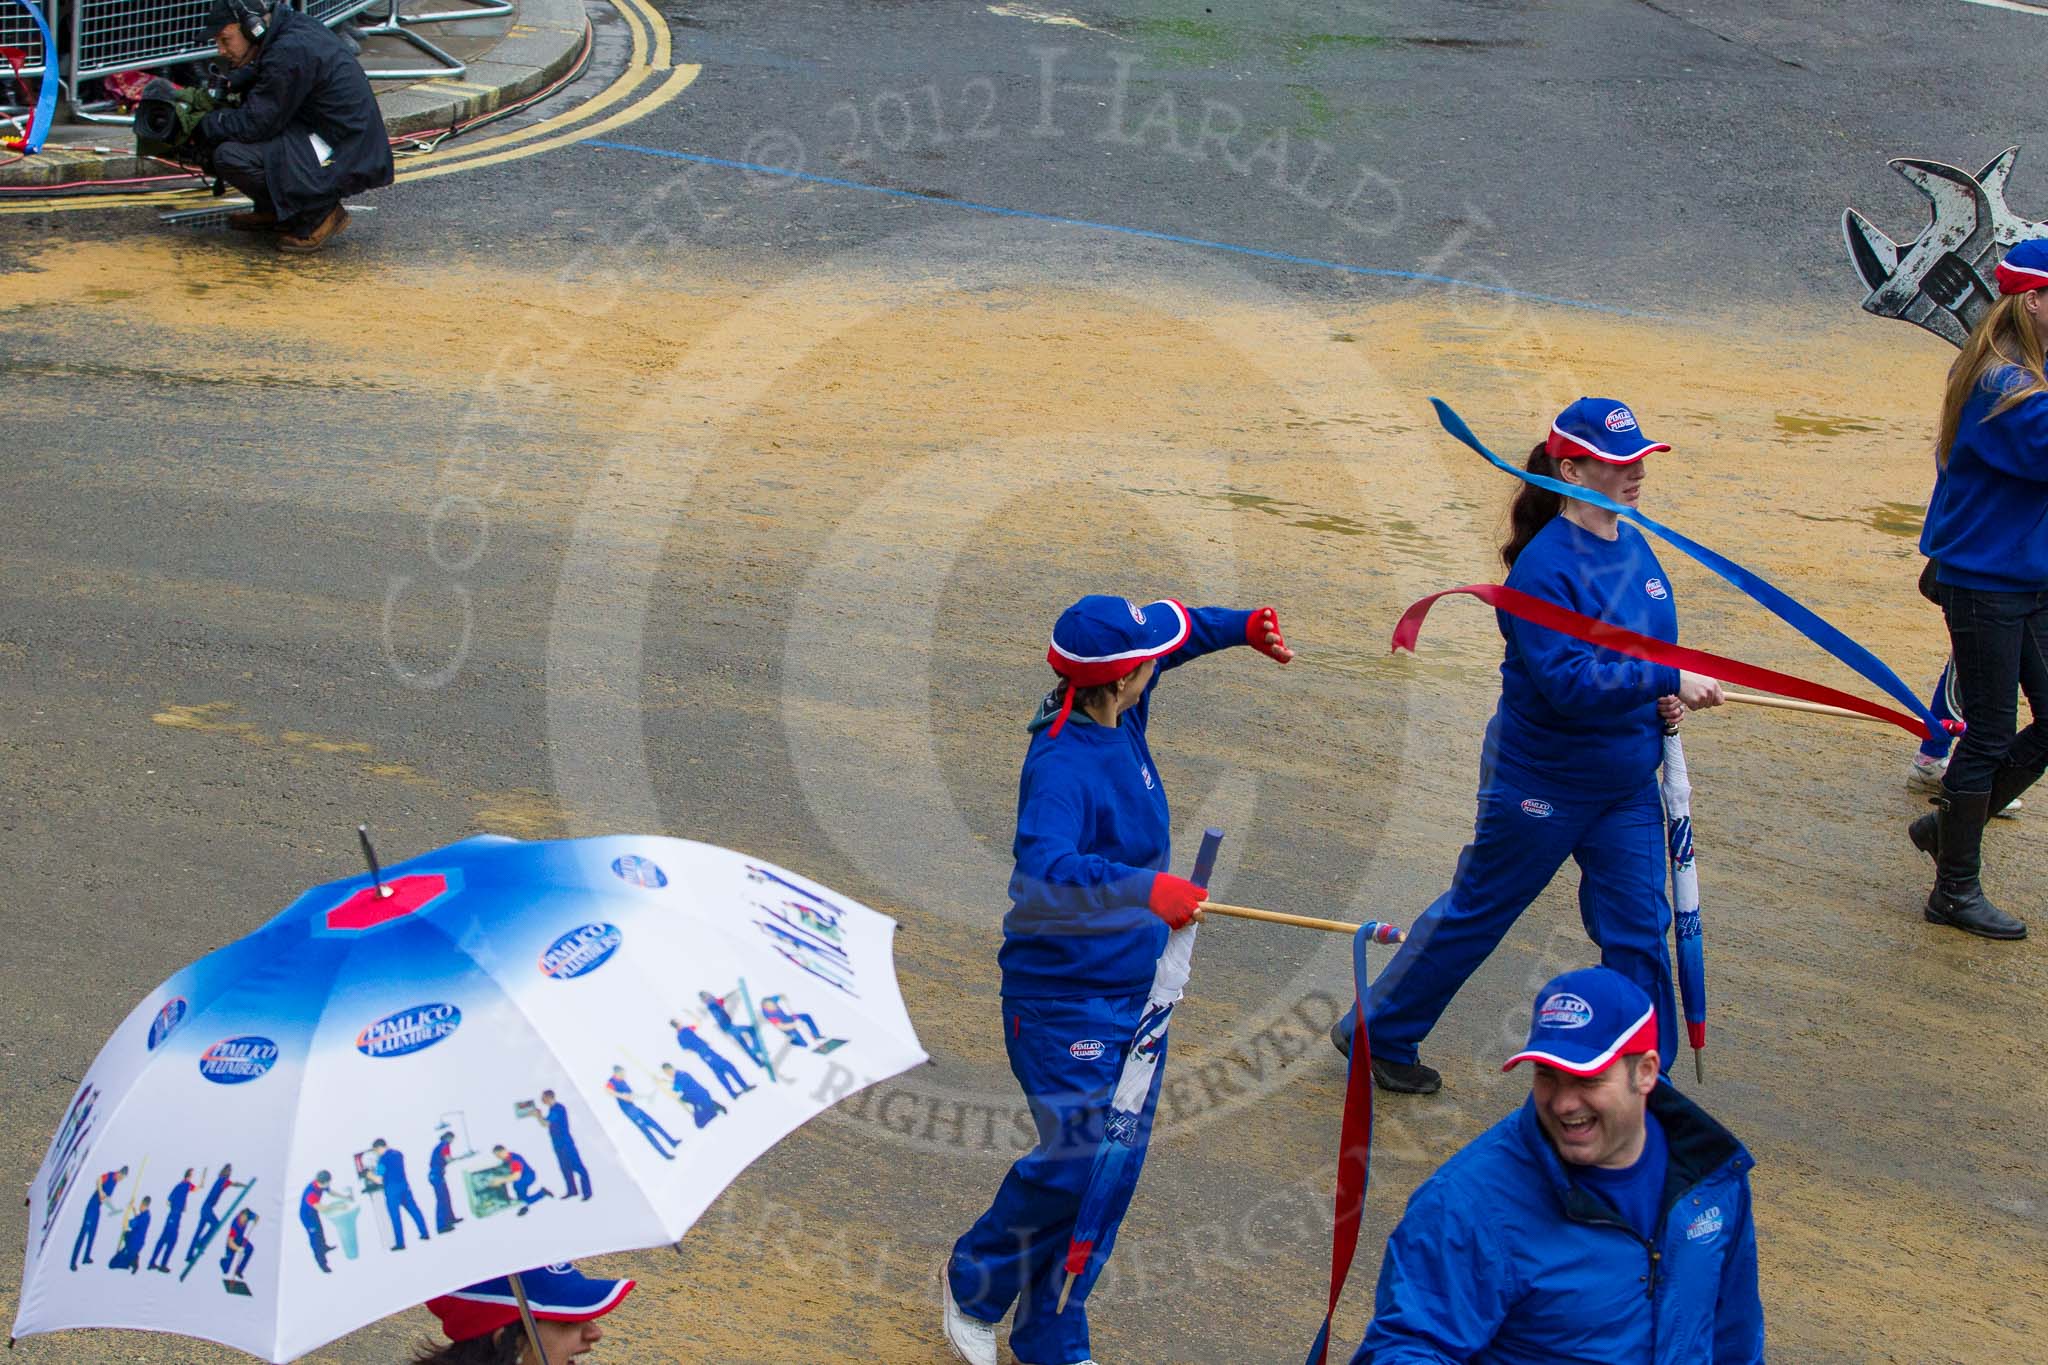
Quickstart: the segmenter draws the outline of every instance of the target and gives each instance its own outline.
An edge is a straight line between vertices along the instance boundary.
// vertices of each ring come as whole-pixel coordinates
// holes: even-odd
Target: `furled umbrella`
[[[1666,816],[1676,948],[1676,966],[1689,1043],[1693,1051],[1697,1080],[1704,1081],[1703,1049],[1706,1041],[1707,999],[1704,968],[1704,949],[1698,876],[1695,864],[1690,806],[1691,786],[1682,741],[1676,732],[1667,732],[1664,739],[1661,787]]]
[[[529,842],[483,836],[308,892],[263,927],[173,975],[121,1023],[85,1076],[33,1184],[17,1336],[79,1326],[141,1328],[209,1338],[279,1363],[435,1294],[567,1259],[674,1242],[752,1160],[836,1099],[925,1060],[893,977],[893,921],[783,869],[722,848],[656,836]],[[774,1077],[698,1012],[701,990],[724,998],[736,989],[810,1025],[775,1037]],[[157,1215],[153,1238],[108,1272],[114,1221],[146,1163]]]
[[[1077,1280],[1086,1271],[1113,1208],[1128,1183],[1127,1167],[1150,1139],[1143,1115],[1165,1047],[1166,1036],[1174,1006],[1182,997],[1191,972],[1192,949],[1199,924],[1191,922],[1171,932],[1157,964],[1145,1009],[1126,1053],[1112,1097],[1103,1142],[1098,1146],[1079,1208],[1064,1265],[1065,1274],[1057,1309],[1062,1312]],[[1224,831],[1210,827],[1202,838],[1190,880],[1205,888],[1212,874]]]

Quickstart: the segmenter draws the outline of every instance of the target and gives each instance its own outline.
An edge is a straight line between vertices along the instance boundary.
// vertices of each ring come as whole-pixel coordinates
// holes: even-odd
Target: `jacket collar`
[[[1689,1190],[1726,1168],[1738,1174],[1753,1168],[1754,1160],[1732,1133],[1662,1079],[1648,1098],[1648,1108],[1663,1128],[1668,1148],[1668,1169],[1659,1212],[1668,1209]],[[1530,1159],[1537,1165],[1567,1216],[1577,1216],[1588,1208],[1603,1215],[1589,1221],[1612,1221],[1601,1201],[1594,1200],[1572,1182],[1566,1167],[1539,1125],[1531,1095],[1516,1115],[1515,1129]]]

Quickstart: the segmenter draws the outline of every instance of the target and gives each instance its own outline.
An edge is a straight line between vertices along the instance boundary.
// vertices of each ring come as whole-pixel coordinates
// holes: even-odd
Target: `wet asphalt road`
[[[1909,151],[1974,165],[2031,129],[2043,19],[1951,0],[1857,4],[1474,3],[1064,6],[903,3],[668,6],[679,56],[704,68],[679,99],[604,139],[385,192],[336,252],[294,273],[221,233],[167,234],[142,210],[0,218],[0,344],[9,413],[0,476],[0,902],[0,1171],[25,1184],[99,1040],[166,973],[351,865],[358,818],[401,855],[484,828],[533,837],[648,826],[774,856],[904,918],[904,986],[936,1062],[899,1103],[812,1128],[759,1165],[674,1255],[620,1258],[650,1284],[610,1359],[928,1360],[928,1269],[1002,1169],[1002,1134],[933,1106],[1010,1104],[992,1012],[994,927],[1018,739],[1049,614],[1085,586],[1213,587],[1280,602],[1333,665],[1274,681],[1244,661],[1193,682],[1162,761],[1181,825],[1229,824],[1231,898],[1327,914],[1417,913],[1456,856],[1492,674],[1482,634],[1415,673],[1379,662],[1378,633],[1420,591],[1481,577],[1497,486],[1447,477],[1342,484],[1331,430],[1392,427],[1283,321],[1411,310],[1366,339],[1476,336],[1438,362],[1382,357],[1407,386],[1542,388],[1627,368],[1678,390],[1697,334],[1703,383],[1855,390],[1839,440],[1801,448],[1692,514],[1875,637],[1912,682],[1939,645],[1910,611],[1910,569],[1882,530],[1740,520],[1792,490],[1838,522],[1829,498],[1882,457],[1902,470],[1874,496],[1911,504],[1916,400],[1944,350],[1856,314],[1836,221],[1845,202],[1909,232],[1921,211],[1883,159]],[[1784,1359],[2020,1359],[2041,1330],[2047,1239],[2038,953],[1925,937],[1911,906],[1921,868],[1895,851],[1898,745],[1783,728],[1769,746],[1701,738],[1695,778],[1721,798],[1731,934],[1715,964],[1729,1047],[1704,1098],[1759,1148],[1772,1325]],[[1104,1359],[1290,1359],[1310,1335],[1339,1074],[1316,1039],[1346,970],[1329,945],[1212,931],[1181,1051],[1185,1126],[1163,1142],[1097,1315]],[[1445,1021],[1446,1099],[1386,1114],[1362,1280],[1407,1189],[1515,1095],[1488,1067],[1534,976],[1580,960],[1567,879]],[[1047,477],[1014,483],[1002,440],[1056,432],[1074,407],[1100,419],[1064,458],[1131,470],[1108,503]],[[811,354],[801,334],[955,286],[987,314],[943,323],[949,355],[909,328],[866,322]],[[181,1342],[85,1336],[24,1342],[29,1360],[227,1359]],[[1492,372],[1486,329],[1525,295],[1552,297],[1535,359]],[[1270,329],[1237,372],[1171,325],[1188,308]],[[317,1358],[389,1361],[425,1333],[425,1319],[380,1324]],[[2043,872],[2026,823],[1999,831],[2022,900]],[[11,1316],[22,1225],[0,1216],[0,1304]],[[1637,360],[1603,328],[1666,328]],[[2023,158],[2015,207],[2048,211]],[[1337,266],[1470,280],[1462,291]],[[1630,314],[1711,318],[1694,332]]]

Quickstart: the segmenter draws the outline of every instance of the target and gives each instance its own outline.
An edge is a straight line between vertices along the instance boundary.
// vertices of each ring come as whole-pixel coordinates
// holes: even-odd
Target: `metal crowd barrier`
[[[15,0],[10,1],[0,11],[0,46],[20,50],[26,58],[21,69],[23,77],[40,77],[48,71],[49,55],[44,52],[41,35],[31,15]],[[54,10],[55,0],[45,0],[39,7],[54,32],[56,17]],[[0,75],[11,70],[0,61]]]
[[[54,73],[75,102],[81,84],[117,73],[207,60],[215,54],[213,36],[205,26],[208,0],[31,0],[41,4],[57,42],[58,52],[47,53],[31,17],[15,3],[0,9],[0,46],[15,47],[30,55],[21,72],[25,78],[44,79]],[[435,65],[401,69],[381,68],[370,72],[372,79],[460,78],[466,64],[411,30],[416,25],[514,14],[516,0],[464,0],[464,7],[419,14],[402,14],[400,0],[288,0],[296,9],[331,29],[381,4],[385,12],[373,23],[357,27],[361,35],[394,35],[425,54]],[[74,103],[72,116],[88,122],[128,124],[131,116],[111,113],[111,102],[92,105]]]
[[[0,10],[0,48],[13,48],[23,53],[26,59],[20,69],[23,79],[39,79],[48,75],[52,55],[45,52],[40,32],[30,14],[13,0],[8,0]],[[44,0],[40,7],[54,34],[56,26],[55,0]],[[0,99],[0,111],[19,110],[26,113],[26,106],[14,105]],[[0,60],[0,78],[7,78],[13,69]]]

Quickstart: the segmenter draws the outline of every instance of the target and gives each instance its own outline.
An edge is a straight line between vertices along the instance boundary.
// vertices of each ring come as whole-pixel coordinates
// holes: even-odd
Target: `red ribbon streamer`
[[[21,88],[25,96],[29,93],[21,74],[22,68],[26,63],[27,55],[24,50],[8,46],[0,46],[0,60],[4,60],[11,69],[15,81]],[[32,109],[29,119],[20,136],[0,139],[0,147],[25,149],[34,131],[34,113]]]
[[[1326,1365],[1333,1319],[1360,1240],[1364,1202],[1368,1184],[1373,1112],[1373,1087],[1370,1046],[1364,1001],[1364,981],[1361,975],[1355,1013],[1356,1025],[1341,1119],[1330,1280],[1325,1320],[1308,1357],[1308,1365]]]
[[[1409,606],[1396,625],[1391,650],[1413,652],[1424,619],[1434,602],[1454,594],[1471,595],[1513,616],[1603,648],[1646,661],[1700,673],[1725,682],[1756,688],[1796,699],[1836,706],[1897,726],[1921,740],[1930,738],[1929,728],[1922,719],[1815,682],[1734,659],[1661,641],[1572,611],[1551,602],[1502,585],[1482,584],[1457,587],[1427,596]]]

